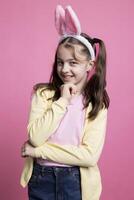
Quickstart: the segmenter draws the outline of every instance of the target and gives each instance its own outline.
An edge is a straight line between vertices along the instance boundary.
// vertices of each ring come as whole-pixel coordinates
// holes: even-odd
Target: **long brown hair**
[[[93,38],[93,39],[86,34],[85,33],[81,33],[81,35],[87,39],[90,43],[94,49],[95,53],[96,54],[97,54],[96,45],[94,44],[99,44],[99,50],[95,63],[95,72],[88,81],[83,91],[84,103],[84,108],[87,108],[90,102],[92,104],[92,108],[88,115],[88,118],[93,119],[95,119],[100,109],[104,106],[108,109],[110,101],[108,94],[106,90],[106,49],[103,41],[97,38]],[[55,90],[55,94],[52,98],[52,102],[53,101],[57,100],[60,96],[60,87],[63,83],[59,77],[57,73],[57,54],[58,48],[62,43],[67,48],[74,45],[79,45],[83,46],[82,52],[81,53],[86,55],[90,60],[91,58],[89,52],[89,51],[86,46],[76,39],[72,37],[68,37],[61,41],[58,45],[55,55],[55,60],[53,66],[52,72],[50,78],[49,83],[39,83],[35,85],[34,86],[34,90],[37,90],[39,88],[43,88],[44,86],[48,86],[46,87],[51,90]],[[45,89],[45,87],[42,91],[42,93]],[[77,56],[77,54],[74,55]]]

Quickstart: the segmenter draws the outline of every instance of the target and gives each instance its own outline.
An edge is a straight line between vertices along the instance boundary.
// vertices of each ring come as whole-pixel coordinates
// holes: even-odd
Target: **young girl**
[[[27,157],[21,177],[21,184],[24,188],[28,183],[28,192],[29,200],[99,200],[102,189],[100,173],[97,164],[102,151],[105,139],[107,116],[107,112],[109,105],[109,98],[106,89],[106,53],[103,41],[99,39],[90,37],[86,34],[82,33],[79,21],[76,15],[70,6],[67,6],[65,10],[60,6],[57,5],[55,19],[56,27],[61,37],[56,52],[52,73],[48,84],[36,84],[34,87],[34,92],[32,96],[31,108],[28,126],[28,141],[24,143],[21,149],[23,157]],[[99,44],[99,49],[97,54],[96,44]],[[94,68],[94,74],[90,74]]]

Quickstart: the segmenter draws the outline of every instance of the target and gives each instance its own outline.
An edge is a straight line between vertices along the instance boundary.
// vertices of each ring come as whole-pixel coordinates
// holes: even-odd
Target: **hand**
[[[61,85],[60,89],[61,93],[61,97],[63,97],[67,99],[69,102],[73,96],[76,95],[77,91],[77,89],[76,85],[75,85],[72,83],[68,83]]]
[[[22,157],[26,157],[31,156],[29,157],[34,157],[35,153],[34,154],[35,149],[36,148],[32,146],[29,142],[30,141],[27,141],[22,145],[21,150],[21,155]]]

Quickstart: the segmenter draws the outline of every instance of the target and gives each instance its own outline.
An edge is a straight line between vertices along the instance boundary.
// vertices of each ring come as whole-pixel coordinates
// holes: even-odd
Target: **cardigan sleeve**
[[[35,149],[35,157],[49,160],[65,164],[71,165],[75,165],[85,167],[93,166],[97,164],[98,161],[102,151],[105,139],[106,128],[107,116],[107,110],[106,108],[101,110],[95,120],[86,122],[85,132],[83,138],[82,144],[77,147],[78,146],[68,145],[60,145],[52,143],[46,142],[41,146],[36,148]]]
[[[40,90],[38,89],[32,96],[31,102],[31,106],[29,115],[29,119],[27,127],[28,134],[29,140],[32,145],[36,147],[42,145],[57,128],[59,124],[67,110],[68,101],[65,98],[61,97],[56,101],[53,102],[50,108],[48,108],[48,104],[47,95],[46,96],[44,92],[43,98],[40,94]]]

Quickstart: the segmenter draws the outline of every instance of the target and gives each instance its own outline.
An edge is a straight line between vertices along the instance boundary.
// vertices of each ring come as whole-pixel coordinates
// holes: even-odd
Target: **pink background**
[[[63,1],[51,0],[47,1],[41,0],[0,0],[0,65],[1,69],[0,75],[1,87],[0,122],[1,126],[0,151],[0,198],[3,200],[27,200],[27,189],[23,189],[19,184],[19,180],[24,161],[20,156],[20,148],[23,142],[27,139],[26,134],[26,130],[30,101],[30,93],[33,85],[38,82],[44,82],[48,81],[58,39],[58,35],[54,26],[54,9],[58,2],[65,6],[70,3],[78,14],[82,25],[82,30],[94,37],[102,38],[106,44],[108,55],[107,78],[108,85],[107,89],[111,99],[111,103],[109,111],[106,141],[99,164],[102,176],[103,189],[101,200],[134,200],[134,161],[133,157],[134,147],[134,121],[134,96],[133,92],[134,82],[134,65],[133,61],[134,57],[134,46],[133,42],[134,30],[133,26],[134,12],[134,0],[113,0],[109,1],[105,0],[97,1],[81,0]]]

